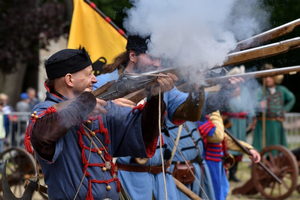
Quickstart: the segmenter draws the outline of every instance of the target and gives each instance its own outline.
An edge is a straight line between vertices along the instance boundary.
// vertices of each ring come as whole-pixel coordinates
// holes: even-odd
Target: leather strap
[[[125,171],[140,172],[146,172],[154,174],[157,174],[162,172],[162,165],[154,166],[143,166],[131,165],[116,163],[115,167],[115,171],[121,170]],[[166,164],[164,166],[165,169],[169,167],[170,166],[169,162],[166,162]]]

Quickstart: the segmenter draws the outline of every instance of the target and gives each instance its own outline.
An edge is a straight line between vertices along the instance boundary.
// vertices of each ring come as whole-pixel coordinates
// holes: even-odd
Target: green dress
[[[293,93],[289,91],[286,87],[277,84],[276,88],[276,92],[273,94],[270,93],[269,89],[266,89],[267,110],[265,110],[266,114],[266,130],[265,143],[266,141],[265,147],[272,145],[282,145],[287,146],[287,142],[284,128],[283,127],[282,121],[284,118],[284,113],[291,110],[295,103],[295,97]],[[254,132],[253,146],[259,151],[263,150],[262,149],[262,123],[261,114],[257,118],[257,123]],[[262,88],[258,92],[258,102],[262,101]]]

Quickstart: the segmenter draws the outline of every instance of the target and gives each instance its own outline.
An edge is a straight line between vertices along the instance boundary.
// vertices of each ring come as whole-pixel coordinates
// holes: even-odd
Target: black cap
[[[138,53],[146,53],[147,49],[148,49],[147,46],[151,36],[143,37],[136,35],[131,35],[129,36],[128,36],[126,48],[128,50],[132,50],[137,52]]]
[[[88,54],[85,50],[84,48],[80,50],[74,49],[65,49],[58,52],[52,55],[45,63],[46,72],[49,79],[53,79],[58,78],[64,76],[68,73],[74,73],[83,69],[87,67],[92,64],[92,63]]]

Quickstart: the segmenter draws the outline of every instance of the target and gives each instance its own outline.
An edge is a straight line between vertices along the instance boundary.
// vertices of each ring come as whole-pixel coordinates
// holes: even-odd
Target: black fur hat
[[[144,38],[137,35],[132,35],[128,36],[126,48],[128,50],[132,50],[137,52],[138,53],[146,53],[146,52],[148,48],[147,46],[150,39],[150,36],[148,36]]]
[[[80,50],[76,49],[65,49],[58,52],[52,55],[45,63],[46,72],[49,79],[53,79],[58,78],[64,76],[68,73],[74,73],[83,69],[87,67],[92,64],[92,63],[88,54],[85,50],[84,48]]]

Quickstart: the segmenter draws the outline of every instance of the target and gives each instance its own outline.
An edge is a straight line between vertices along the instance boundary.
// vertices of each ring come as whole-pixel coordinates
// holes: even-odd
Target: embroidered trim
[[[146,104],[146,101],[145,103],[137,105],[138,106],[133,107],[131,112],[134,113],[135,109],[136,110],[142,111],[143,109]]]

